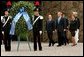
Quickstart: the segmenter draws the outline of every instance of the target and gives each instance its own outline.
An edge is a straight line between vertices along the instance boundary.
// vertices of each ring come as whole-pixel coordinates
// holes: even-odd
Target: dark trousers
[[[39,32],[39,31],[35,33],[35,31],[33,32],[34,44],[34,50],[37,50],[37,44],[38,42],[39,50],[42,50],[41,42],[41,38]]]
[[[5,51],[11,51],[11,42],[10,35],[6,33],[4,33],[4,39]]]
[[[2,45],[3,35],[1,32],[1,38],[0,36],[1,40],[0,41],[1,41],[1,45]]]
[[[63,40],[62,38],[63,43],[61,43],[66,45],[67,40],[66,31],[64,31],[63,34]]]
[[[63,45],[63,31],[57,31],[58,39],[58,45]]]
[[[49,40],[49,45],[53,44],[54,42],[52,38],[53,34],[53,32],[47,32]]]

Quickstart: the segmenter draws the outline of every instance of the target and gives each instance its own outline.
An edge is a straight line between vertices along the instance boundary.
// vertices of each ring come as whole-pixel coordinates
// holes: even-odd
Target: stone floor
[[[34,51],[33,48],[33,44],[34,43],[30,42],[31,50],[31,52],[27,43],[28,42],[21,42],[19,47],[19,51],[17,51],[17,44],[19,43],[15,42],[12,42],[11,46],[12,45],[11,49],[12,48],[11,52],[5,52],[4,47],[4,45],[1,45],[1,56],[83,56],[83,43],[78,43],[78,45],[73,47],[70,45],[73,43],[71,43],[68,45],[64,46],[64,45],[60,47],[57,47],[57,42],[54,46],[48,47],[48,43],[42,43],[43,50],[41,51],[37,50],[39,51]]]

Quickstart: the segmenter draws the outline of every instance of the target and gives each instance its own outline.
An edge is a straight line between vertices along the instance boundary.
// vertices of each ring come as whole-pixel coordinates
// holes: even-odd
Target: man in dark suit
[[[56,24],[55,22],[56,26],[56,28],[58,36],[58,46],[57,44],[58,47],[62,45],[63,45],[64,32],[66,29],[66,23],[64,19],[62,17],[62,12],[59,12],[57,13],[58,17],[56,20]]]
[[[67,37],[68,29],[69,22],[67,18],[68,17],[66,17],[64,12],[62,12],[62,16],[66,22],[66,31],[64,31],[65,36],[64,37],[63,42],[65,43],[62,43],[66,45],[68,43],[69,45],[69,41]]]
[[[49,48],[51,45],[51,43],[53,47],[55,43],[54,42],[52,38],[55,27],[54,25],[54,21],[52,19],[52,15],[48,15],[48,20],[46,22],[46,28],[49,40]]]
[[[43,22],[43,18],[39,13],[39,8],[35,8],[34,11],[34,15],[32,21],[33,19],[33,31],[34,43],[34,51],[37,51],[37,43],[38,41],[39,50],[41,51],[42,50],[41,41],[42,28],[42,23],[43,25],[42,20]]]

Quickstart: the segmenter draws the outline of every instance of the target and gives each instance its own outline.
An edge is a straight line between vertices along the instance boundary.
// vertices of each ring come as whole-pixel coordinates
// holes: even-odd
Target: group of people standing
[[[1,37],[1,44],[2,44],[2,39],[4,43],[4,46],[5,46],[5,51],[11,51],[11,40],[13,37],[14,36],[14,31],[15,31],[15,24],[17,24],[14,21],[16,21],[17,20],[18,21],[18,18],[20,17],[20,15],[17,16],[16,14],[15,18],[13,18],[13,21],[11,16],[9,16],[9,12],[7,10],[4,12],[4,16],[1,16],[1,27],[2,28],[1,31],[2,31],[1,35],[2,37]],[[33,39],[34,39],[34,51],[37,51],[37,43],[38,43],[39,49],[40,51],[42,51],[42,46],[41,46],[41,35],[42,35],[42,27],[43,25],[42,25],[43,24],[43,16],[40,15],[39,11],[41,10],[39,8],[36,8],[33,10],[34,11],[34,15],[32,16],[32,20],[31,21],[29,21],[30,19],[28,19],[29,17],[28,14],[23,14],[23,17],[25,15],[26,18],[24,19],[27,20],[26,24],[27,22],[28,28],[30,28],[29,30],[33,30]],[[21,10],[20,10],[22,14],[22,10],[23,8],[21,8]],[[31,21],[33,21],[32,25],[31,25]],[[26,11],[23,11],[23,13]],[[15,20],[15,19],[17,19]],[[28,17],[28,18],[27,17]],[[31,26],[30,26],[31,25]],[[32,28],[32,29],[31,29]]]
[[[53,32],[55,32],[56,30],[58,38],[58,43],[57,47],[64,45],[69,44],[69,38],[68,40],[67,35],[69,30],[71,32],[72,40],[73,45],[71,46],[73,46],[77,45],[78,39],[79,41],[78,36],[80,24],[80,21],[78,17],[77,16],[77,12],[72,12],[71,17],[70,15],[71,18],[70,19],[66,18],[65,14],[63,13],[65,12],[58,12],[57,15],[58,16],[55,20],[53,19],[51,14],[48,15],[48,18],[46,22],[46,27],[47,33],[49,40],[49,48],[51,45],[51,43],[53,47],[55,43],[52,37],[53,37]]]
[[[52,40],[53,34],[54,33],[52,32],[57,31],[58,41],[58,46],[57,44],[58,47],[63,45],[67,45],[65,44],[69,43],[69,41],[67,37],[67,31],[69,30],[71,32],[73,45],[71,46],[73,46],[77,45],[77,41],[79,40],[75,41],[75,37],[76,33],[78,33],[80,25],[79,17],[78,19],[77,16],[77,12],[73,12],[71,16],[70,23],[69,23],[68,19],[63,15],[66,15],[62,12],[58,12],[57,14],[58,16],[54,21],[51,14],[48,15],[48,18],[46,22],[46,27],[47,33],[49,40],[49,48],[52,44],[53,47],[55,43],[53,39]],[[36,8],[34,10],[34,14],[32,18],[33,24],[32,23],[33,28],[33,32],[34,46],[34,51],[37,51],[37,42],[38,44],[40,52],[41,50],[42,52],[41,38],[42,32],[43,34],[42,30],[43,24],[42,26],[43,22],[43,18],[44,20],[43,16],[40,15],[39,10],[40,9]],[[1,19],[2,29],[2,37],[4,34],[4,39],[3,37],[5,47],[5,51],[11,51],[11,41],[12,37],[11,39],[12,36],[9,34],[11,26],[12,20],[11,22],[12,18],[8,15],[8,11],[5,11],[5,15],[4,15],[2,19],[1,17],[2,21]]]

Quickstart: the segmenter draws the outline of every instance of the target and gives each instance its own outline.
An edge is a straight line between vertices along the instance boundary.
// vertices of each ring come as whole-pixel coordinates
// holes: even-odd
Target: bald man
[[[46,27],[47,33],[49,40],[49,48],[52,44],[53,47],[55,43],[52,38],[54,30],[54,26],[55,28],[54,23],[54,22],[52,18],[52,15],[48,15],[48,20],[46,22]]]

